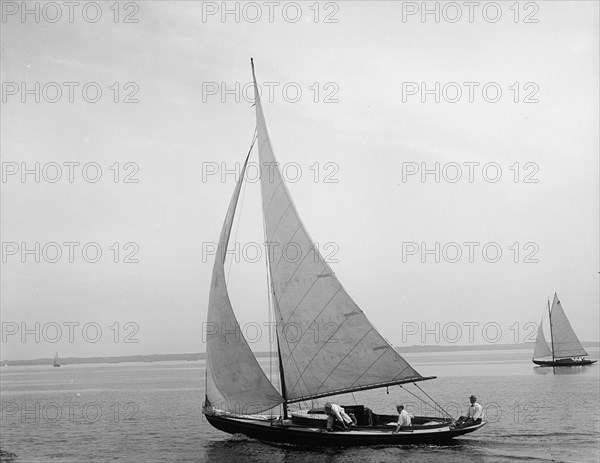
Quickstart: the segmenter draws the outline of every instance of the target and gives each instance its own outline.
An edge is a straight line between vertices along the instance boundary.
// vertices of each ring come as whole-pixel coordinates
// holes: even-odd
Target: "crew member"
[[[329,432],[333,431],[333,425],[336,420],[342,425],[345,431],[349,431],[353,425],[353,421],[345,412],[344,408],[336,404],[328,403],[324,406],[326,414],[328,415],[327,420],[327,431]]]
[[[475,396],[471,394],[470,399],[471,406],[469,408],[466,416],[460,416],[456,424],[462,427],[480,424],[484,416],[482,406],[478,404]]]
[[[411,421],[413,417],[413,416],[408,413],[404,408],[404,406],[399,404],[396,408],[399,414],[399,415],[398,421],[396,429],[392,432],[395,434],[399,432],[401,428],[409,426],[411,426]]]

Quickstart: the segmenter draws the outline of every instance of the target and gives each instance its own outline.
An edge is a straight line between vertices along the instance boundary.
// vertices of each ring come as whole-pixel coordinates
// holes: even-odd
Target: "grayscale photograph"
[[[0,383],[0,461],[8,463],[157,462],[222,463],[420,463],[599,462],[600,453],[600,2],[593,0],[401,1],[386,0],[210,1],[188,0],[0,1],[0,160],[1,324]]]

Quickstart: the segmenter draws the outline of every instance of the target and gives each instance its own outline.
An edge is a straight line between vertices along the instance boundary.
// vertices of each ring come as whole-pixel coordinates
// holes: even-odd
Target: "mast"
[[[555,361],[554,352],[553,331],[552,324],[552,319],[550,307],[549,298],[548,299],[548,307],[549,317],[550,329],[551,345],[552,355],[552,359],[553,363]]]
[[[287,407],[288,403],[286,392],[286,385],[283,364],[280,347],[278,330],[275,328],[276,341],[277,345],[278,365],[280,383],[281,389],[280,393],[284,401],[282,405],[283,409],[283,419],[288,420],[288,411]],[[270,275],[270,256],[267,248],[266,256],[267,272],[267,278],[270,288],[269,295],[270,305],[269,309],[272,310],[276,320],[276,313],[272,306],[273,301],[275,301],[275,294]],[[264,224],[264,216],[263,219],[263,227],[265,238],[265,243],[267,242],[266,231],[266,224]]]
[[[275,332],[277,343],[278,365],[281,389],[281,395],[284,399],[283,406],[283,418],[288,419],[287,401],[285,379],[278,332],[276,328]],[[272,302],[275,303],[276,299],[272,278],[270,277],[271,273],[271,260],[267,246],[266,258],[267,270],[267,278],[270,289],[270,294],[272,297]],[[254,88],[255,96],[255,104],[257,104],[259,99],[258,87],[255,75],[255,71],[254,67],[253,58],[251,58],[251,65]],[[266,244],[268,240],[267,236],[267,232],[264,214],[263,215],[263,228],[265,243]],[[273,310],[276,320],[276,312]],[[262,188],[261,190],[261,196],[262,194]]]
[[[283,419],[287,420],[288,416],[286,391],[284,371],[279,341],[279,335],[277,329],[275,329],[277,348],[278,362],[279,378],[280,376],[281,395],[284,400],[283,404]],[[268,285],[270,286],[269,291],[269,310],[272,310],[272,306],[271,302],[275,300],[274,290],[270,276],[270,257],[267,247],[266,257],[267,275]],[[263,226],[265,237],[265,243],[267,242],[266,233],[266,226],[263,219]],[[272,313],[276,316],[274,309]]]
[[[283,366],[279,344],[279,337],[276,329],[277,344],[278,358],[279,368],[281,387],[281,395],[284,400],[283,405],[283,419],[286,420],[288,419],[288,413],[287,406],[288,402],[286,397],[286,393],[285,380]]]

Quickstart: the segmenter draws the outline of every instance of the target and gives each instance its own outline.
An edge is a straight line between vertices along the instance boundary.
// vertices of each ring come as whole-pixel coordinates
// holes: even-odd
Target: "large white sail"
[[[291,402],[345,392],[424,379],[393,348],[377,331],[344,289],[313,243],[296,210],[278,166],[270,140],[254,76],[255,85],[257,129],[259,148],[263,210],[267,242],[272,295],[277,324],[277,330],[284,380],[283,396]]]
[[[548,357],[552,356],[552,351],[549,346],[544,334],[543,328],[544,316],[539,325],[533,353],[533,358],[536,359],[544,357]]]
[[[567,318],[556,293],[555,293],[551,311],[551,320],[552,340],[555,358],[562,358],[586,356],[588,355],[572,328]]]
[[[206,395],[211,405],[221,410],[239,414],[248,414],[257,413],[271,408],[283,402],[283,399],[265,375],[241,332],[240,328],[232,308],[227,289],[224,267],[225,256],[236,208],[247,163],[247,158],[232,197],[222,229],[217,252],[214,263],[210,294],[206,329],[207,341],[207,376]]]

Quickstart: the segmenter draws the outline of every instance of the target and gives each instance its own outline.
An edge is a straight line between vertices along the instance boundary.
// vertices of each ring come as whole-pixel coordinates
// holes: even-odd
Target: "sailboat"
[[[593,364],[597,361],[584,358],[589,355],[583,347],[568,320],[556,293],[555,292],[552,307],[548,300],[548,313],[550,328],[550,335],[551,341],[550,346],[546,340],[543,329],[544,317],[540,323],[534,349],[532,361],[537,365],[544,366],[577,366]]]
[[[61,366],[59,362],[58,355],[58,353],[55,353],[53,365],[55,367],[59,367]]]
[[[251,59],[255,96],[256,133],[231,199],[222,228],[213,268],[206,328],[207,351],[206,374],[206,393],[203,412],[208,422],[217,429],[232,434],[239,433],[268,442],[321,446],[386,445],[444,441],[480,429],[486,422],[466,426],[460,425],[440,407],[445,417],[414,417],[411,426],[394,433],[398,415],[375,414],[365,405],[344,406],[346,412],[354,415],[356,425],[349,431],[326,432],[327,416],[323,407],[314,404],[316,399],[352,392],[412,383],[433,401],[416,383],[436,378],[422,376],[384,339],[349,295],[317,248],[300,218],[278,166],[269,136],[255,75],[254,64]],[[267,284],[269,288],[269,303],[274,313],[279,376],[277,389],[263,371],[241,332],[229,297],[224,267],[229,239],[248,160],[255,141],[258,145],[261,174],[262,207],[265,242],[280,244],[267,249]],[[302,410],[289,412],[290,404],[308,403],[312,405]],[[283,255],[287,245],[292,245],[296,252],[293,257]]]

